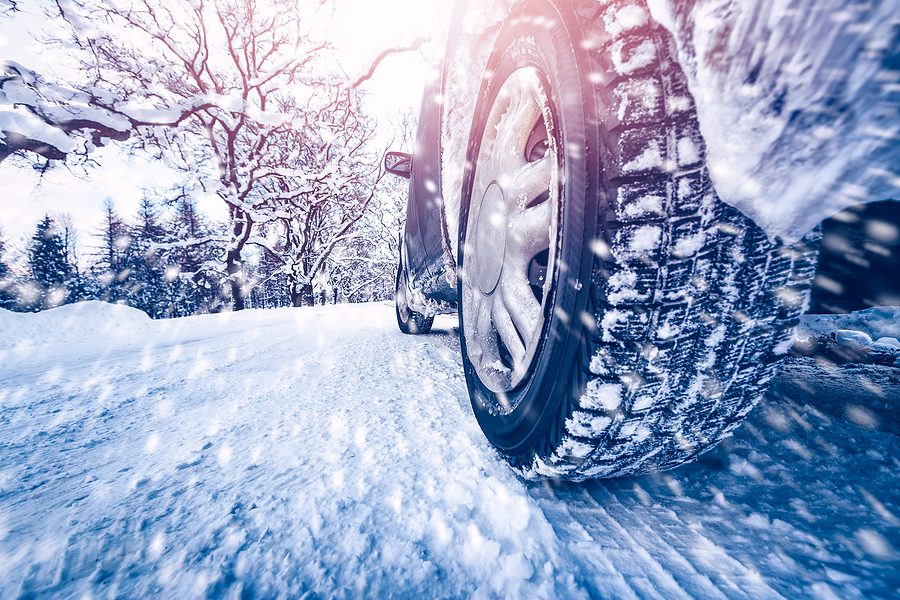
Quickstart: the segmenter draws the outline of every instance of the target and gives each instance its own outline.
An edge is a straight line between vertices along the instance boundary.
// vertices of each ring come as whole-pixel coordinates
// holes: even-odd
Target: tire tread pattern
[[[622,476],[672,468],[692,460],[730,434],[761,398],[789,346],[793,330],[806,308],[816,263],[816,232],[793,246],[770,240],[758,226],[716,197],[705,164],[705,147],[671,34],[648,19],[643,25],[608,35],[620,9],[637,5],[647,11],[642,2],[577,0],[572,4],[581,21],[596,73],[615,73],[615,65],[638,65],[631,72],[595,86],[607,146],[602,157],[612,207],[600,213],[589,308],[580,320],[597,326],[586,327],[570,377],[574,389],[546,440],[528,454],[510,459],[523,475],[576,479]],[[644,61],[644,57],[652,44],[653,60]]]

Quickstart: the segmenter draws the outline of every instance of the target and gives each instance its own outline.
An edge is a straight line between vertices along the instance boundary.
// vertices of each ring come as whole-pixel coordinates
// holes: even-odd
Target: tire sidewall
[[[499,34],[486,69],[494,76],[483,81],[470,134],[460,207],[459,234],[459,269],[463,273],[465,240],[469,208],[484,125],[499,90],[510,73],[522,66],[536,66],[548,86],[562,168],[557,241],[557,255],[540,348],[525,380],[513,390],[505,394],[507,403],[515,408],[507,413],[499,413],[499,396],[481,383],[467,354],[464,332],[460,337],[464,370],[475,415],[489,440],[503,453],[512,457],[545,450],[541,445],[566,407],[560,404],[578,392],[572,370],[583,335],[582,315],[587,305],[592,267],[589,243],[594,236],[598,203],[587,198],[597,198],[596,134],[588,117],[595,114],[593,92],[585,86],[586,66],[577,45],[579,33],[575,16],[545,0],[522,3],[513,10]],[[461,301],[459,307],[460,327],[466,331]],[[530,51],[522,51],[521,40],[527,40]],[[462,275],[457,292],[462,299]]]

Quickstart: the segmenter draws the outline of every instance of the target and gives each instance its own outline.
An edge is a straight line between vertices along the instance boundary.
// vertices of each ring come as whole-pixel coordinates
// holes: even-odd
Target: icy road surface
[[[734,438],[696,463],[666,474],[577,485],[530,484],[518,480],[484,440],[467,404],[454,319],[439,318],[433,335],[407,338],[396,330],[392,307],[386,304],[240,313],[152,323],[133,310],[87,302],[34,316],[0,312],[0,597],[217,597],[324,596],[459,596],[653,598],[890,597],[900,583],[900,489],[898,485],[900,368],[852,367],[827,372],[807,360],[794,362]]]

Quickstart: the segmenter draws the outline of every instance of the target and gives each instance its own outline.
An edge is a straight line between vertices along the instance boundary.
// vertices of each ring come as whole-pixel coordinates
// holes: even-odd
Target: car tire
[[[695,109],[669,33],[654,23],[643,3],[527,1],[514,7],[498,35],[478,97],[469,143],[460,206],[458,258],[462,360],[474,413],[487,438],[523,476],[573,479],[619,476],[672,468],[694,459],[731,433],[759,400],[791,343],[792,330],[806,307],[816,262],[816,234],[792,246],[769,239],[759,227],[717,197],[710,181]],[[541,241],[528,247],[546,254],[543,279],[537,255],[530,260],[516,228],[530,219],[523,214],[549,201],[546,236],[542,225],[523,227]],[[549,188],[533,198],[520,193],[526,168],[551,156]],[[539,104],[538,121],[527,137],[524,163],[519,150],[533,106]],[[546,139],[532,156],[528,144],[542,126]],[[511,160],[520,166],[508,173],[499,173]],[[534,299],[523,298],[526,278]],[[506,126],[521,114],[523,127]]]
[[[434,320],[433,316],[426,316],[411,309],[408,302],[408,295],[409,291],[406,273],[401,260],[395,282],[395,312],[399,329],[402,333],[411,335],[426,334],[430,332]]]

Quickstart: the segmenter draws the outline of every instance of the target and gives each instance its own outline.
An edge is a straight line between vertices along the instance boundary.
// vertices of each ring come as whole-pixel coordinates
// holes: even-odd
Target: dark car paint
[[[822,228],[823,236],[816,282],[813,287],[810,312],[822,314],[851,312],[877,306],[900,306],[900,213],[900,200],[878,202],[850,207],[824,222]]]
[[[450,249],[452,245],[448,235],[447,217],[444,211],[441,169],[442,150],[441,139],[443,111],[442,101],[446,76],[446,64],[443,55],[436,66],[441,76],[431,81],[425,88],[420,109],[409,189],[409,196],[404,244],[401,259],[407,270],[410,287],[421,289],[426,297],[455,305],[458,295],[454,276],[447,277],[447,272],[455,270],[455,260]],[[465,15],[465,3],[457,2],[452,10],[446,32],[458,31]]]
[[[448,247],[442,212],[442,188],[440,172],[441,146],[441,121],[442,113],[440,100],[443,81],[437,79],[426,87],[421,104],[410,178],[403,258],[411,287],[420,288],[427,297],[453,303],[456,299],[456,289],[448,283],[444,275],[448,263],[444,248]]]

